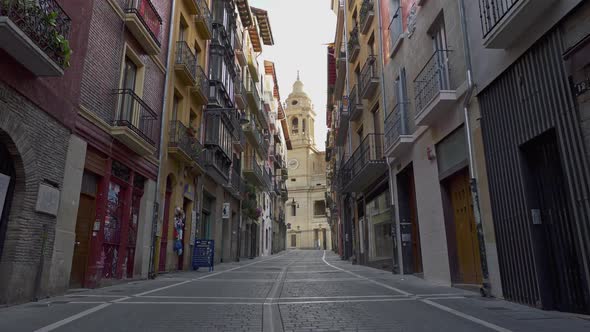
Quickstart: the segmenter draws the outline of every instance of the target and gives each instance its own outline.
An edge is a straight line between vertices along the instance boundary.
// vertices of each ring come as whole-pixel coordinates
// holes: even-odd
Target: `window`
[[[320,200],[318,201],[314,201],[314,216],[325,216],[325,202],[324,200]]]
[[[178,119],[179,101],[179,100],[178,96],[174,95],[173,98],[172,117],[172,121],[176,121]]]
[[[292,121],[292,130],[294,134],[297,134],[298,132],[298,127],[299,123],[298,118],[293,118]]]
[[[305,133],[306,131],[306,121],[304,118],[302,121],[302,133]]]
[[[296,205],[294,204],[291,205],[292,211],[292,216],[294,216],[295,218],[296,214]]]

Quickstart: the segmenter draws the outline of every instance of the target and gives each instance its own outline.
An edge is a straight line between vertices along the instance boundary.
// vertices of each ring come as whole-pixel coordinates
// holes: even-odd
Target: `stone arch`
[[[4,146],[10,156],[15,177],[12,198],[8,208],[10,212],[6,221],[6,236],[10,230],[17,230],[21,228],[17,226],[22,215],[18,213],[32,209],[31,203],[27,203],[25,196],[32,193],[36,195],[38,179],[37,170],[37,165],[33,148],[27,136],[27,132],[22,120],[9,110],[2,110],[0,113],[0,145]],[[4,241],[4,248],[0,248],[0,265],[10,257],[14,255],[14,248],[10,248],[8,241]],[[19,237],[11,236],[14,239]]]

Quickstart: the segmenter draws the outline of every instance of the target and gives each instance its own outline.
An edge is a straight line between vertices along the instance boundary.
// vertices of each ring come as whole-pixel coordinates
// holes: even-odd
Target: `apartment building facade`
[[[0,5],[0,37],[3,41],[0,47],[0,175],[0,304],[24,302],[61,292],[68,288],[69,270],[62,262],[71,263],[74,244],[73,228],[75,224],[86,144],[76,133],[76,117],[91,15],[92,1],[82,4],[50,0],[30,4],[3,1]],[[63,43],[51,42],[46,39],[47,35],[63,37]],[[54,19],[50,21],[43,19],[51,15]],[[67,43],[68,52],[61,49]]]

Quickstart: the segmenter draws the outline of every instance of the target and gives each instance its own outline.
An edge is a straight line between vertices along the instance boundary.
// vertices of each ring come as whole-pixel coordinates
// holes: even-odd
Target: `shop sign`
[[[225,219],[229,219],[230,217],[230,203],[228,202],[224,203],[223,202],[222,214],[222,218]]]

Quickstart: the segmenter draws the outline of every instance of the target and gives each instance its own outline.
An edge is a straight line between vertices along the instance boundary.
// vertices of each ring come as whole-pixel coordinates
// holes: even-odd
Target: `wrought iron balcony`
[[[263,177],[266,188],[268,191],[272,191],[273,189],[273,185],[272,176],[268,169],[264,165],[263,170]]]
[[[150,0],[127,0],[125,11],[125,23],[127,27],[148,54],[155,55],[160,52],[161,42],[160,40],[162,27],[162,20],[156,9]]]
[[[356,25],[350,33],[348,43],[348,51],[349,61],[350,63],[354,63],[358,57],[358,56],[360,52],[359,31],[359,27],[357,26]]]
[[[243,169],[244,177],[251,183],[256,186],[261,187],[265,186],[264,174],[262,168],[256,160],[255,154],[250,154],[252,155],[247,155],[244,159],[244,165]]]
[[[535,20],[539,17],[552,5],[559,1],[555,0],[479,0],[480,17],[482,29],[484,46],[488,48],[501,49],[510,47],[517,39],[523,35]]]
[[[264,152],[261,145],[263,143],[264,139],[262,134],[258,128],[254,117],[250,114],[249,123],[243,126],[243,130],[247,139],[248,139],[252,147],[262,156]]]
[[[254,82],[259,82],[259,77],[260,73],[259,72],[257,59],[253,56],[252,52],[249,52],[247,58],[248,67],[250,71],[250,74]]]
[[[395,12],[389,24],[389,53],[392,58],[397,50],[404,38],[403,33],[403,27],[401,7],[398,7]]]
[[[236,198],[241,199],[242,185],[241,171],[239,161],[235,161],[231,168],[230,180],[224,187]]]
[[[195,55],[186,41],[176,41],[175,67],[174,65],[176,77],[185,85],[192,86],[196,84],[196,59]]]
[[[362,115],[364,108],[361,100],[358,95],[358,86],[356,85],[351,89],[348,104],[348,113],[350,114],[350,118],[353,122],[354,121],[358,120]]]
[[[0,0],[0,47],[31,72],[38,76],[61,76],[68,65],[70,53],[64,48],[70,36],[71,20],[55,0],[21,1],[14,1]]]
[[[197,175],[204,174],[206,170],[205,149],[196,137],[192,142],[191,157],[192,163],[191,165],[193,174]]]
[[[431,125],[447,110],[454,105],[457,99],[455,88],[452,83],[448,57],[451,51],[445,50],[437,50],[430,58],[418,75],[414,82],[415,100],[416,110],[415,119],[416,125]]]
[[[234,83],[234,98],[236,106],[240,109],[245,109],[247,105],[246,102],[246,98],[244,85],[240,79],[236,79]]]
[[[133,90],[125,89],[115,90],[115,94],[119,96],[117,111],[113,123],[113,127],[111,130],[111,134],[138,154],[143,156],[155,153],[155,143],[157,134],[158,116]]]
[[[380,82],[378,73],[379,69],[377,57],[373,55],[367,57],[366,61],[361,71],[360,93],[361,99],[370,99],[374,97],[379,87]]]
[[[203,39],[207,40],[211,39],[212,35],[212,20],[211,13],[206,0],[186,0],[196,2],[197,6],[198,12],[195,16],[195,21],[197,30],[199,34]]]
[[[175,120],[170,122],[169,127],[169,131],[168,152],[171,156],[179,161],[186,163],[191,163],[193,155],[192,154],[193,144],[196,139],[194,137],[195,133],[179,121]]]
[[[197,105],[207,105],[208,99],[209,81],[202,67],[197,65],[195,72],[196,76],[195,77],[195,84],[191,89],[191,93]]]
[[[231,161],[225,156],[223,152],[218,149],[214,148],[206,148],[204,151],[204,159],[206,167],[206,171],[208,175],[212,178],[219,184],[223,185],[227,184],[229,180],[229,176],[231,165]]]
[[[367,34],[371,27],[375,15],[374,6],[374,0],[363,0],[360,11],[360,15],[361,31],[362,34]]]
[[[336,130],[336,137],[335,144],[338,146],[342,146],[346,141],[346,137],[347,137],[350,118],[348,103],[344,98],[340,106],[338,114],[338,118],[336,120],[337,127]]]
[[[409,104],[404,102],[396,104],[392,111],[387,116],[385,120],[385,154],[392,157],[398,157],[409,150],[414,142],[411,130],[409,126],[408,115]]]
[[[246,83],[246,93],[250,108],[255,114],[260,112],[261,110],[261,103],[260,96],[257,90],[256,83],[252,80],[248,80]]]
[[[348,180],[344,180],[343,192],[362,192],[370,186],[375,181],[384,174],[387,168],[383,148],[383,134],[368,134],[363,140],[346,163],[343,169],[342,175],[348,176]]]
[[[244,49],[244,40],[242,31],[239,29],[236,30],[235,39],[235,52],[238,62],[241,67],[246,66],[248,60],[246,56],[246,53]]]

